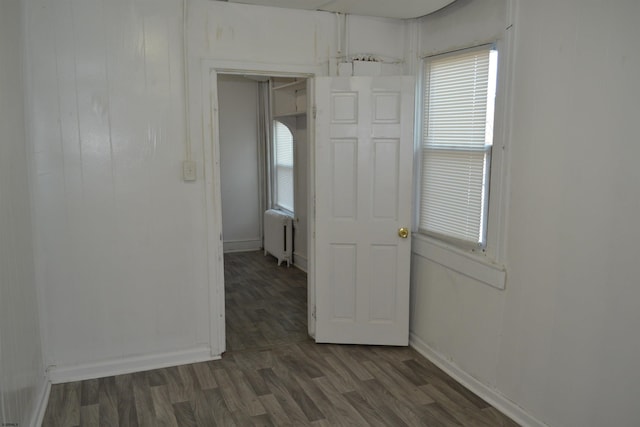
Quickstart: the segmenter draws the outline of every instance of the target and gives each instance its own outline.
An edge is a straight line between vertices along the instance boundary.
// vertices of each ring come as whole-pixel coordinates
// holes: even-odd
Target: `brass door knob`
[[[407,238],[409,234],[409,230],[405,227],[401,227],[403,228],[399,228],[398,233],[399,237],[403,238]]]

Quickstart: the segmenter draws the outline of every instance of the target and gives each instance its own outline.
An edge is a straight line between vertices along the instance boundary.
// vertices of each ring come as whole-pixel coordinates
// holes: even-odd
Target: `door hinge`
[[[317,113],[317,107],[314,105],[312,108],[312,115],[315,120]]]
[[[316,319],[316,308],[315,305],[312,311],[312,318],[315,319]]]

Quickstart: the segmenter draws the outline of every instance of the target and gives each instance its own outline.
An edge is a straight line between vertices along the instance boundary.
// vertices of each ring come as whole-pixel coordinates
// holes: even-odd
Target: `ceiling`
[[[331,12],[403,19],[414,18],[426,15],[436,11],[445,6],[453,2],[455,0],[221,0],[235,3],[239,3],[268,6],[309,10],[319,10]]]

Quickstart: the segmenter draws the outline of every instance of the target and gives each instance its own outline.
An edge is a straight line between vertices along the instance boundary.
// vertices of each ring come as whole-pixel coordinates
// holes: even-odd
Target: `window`
[[[485,249],[487,241],[487,232],[491,154],[492,147],[497,71],[497,51],[488,45],[482,47],[425,58],[424,71],[423,114],[421,144],[422,164],[420,184],[419,231],[457,244],[464,247]]]
[[[294,211],[294,171],[293,166],[294,162],[293,145],[293,136],[288,127],[281,122],[276,120],[274,124],[273,168],[274,203],[276,207],[292,212]]]

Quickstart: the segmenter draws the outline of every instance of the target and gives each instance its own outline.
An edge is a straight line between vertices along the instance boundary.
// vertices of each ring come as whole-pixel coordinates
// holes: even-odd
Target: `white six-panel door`
[[[316,225],[315,234],[316,342],[392,345],[408,345],[409,307],[410,235],[404,238],[399,235],[400,228],[411,229],[414,102],[414,81],[413,77],[387,76],[381,77],[316,78]]]

